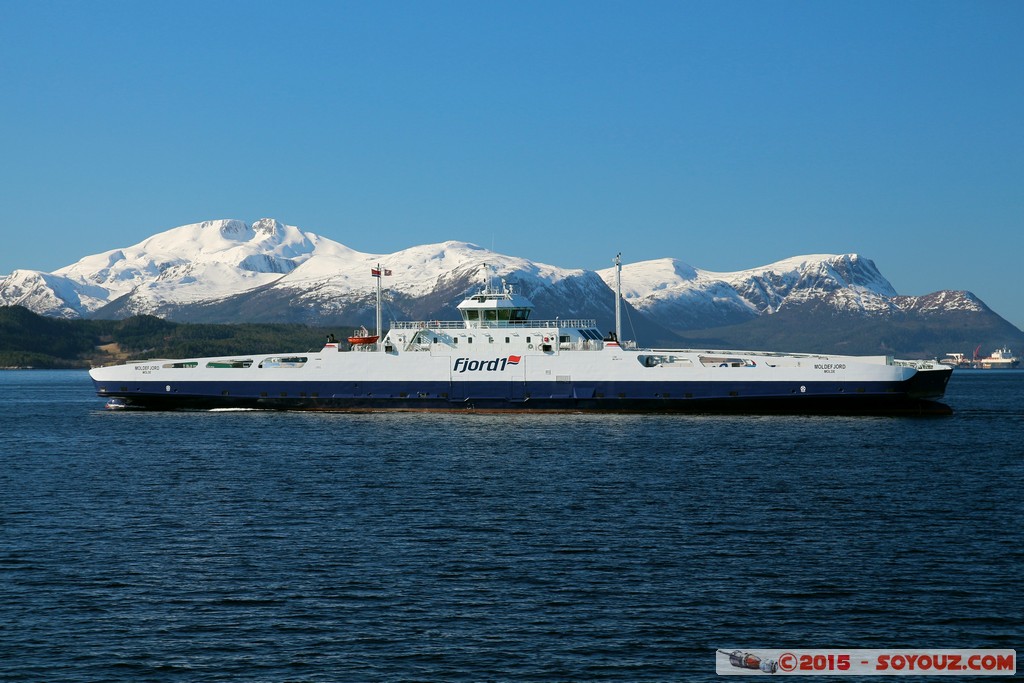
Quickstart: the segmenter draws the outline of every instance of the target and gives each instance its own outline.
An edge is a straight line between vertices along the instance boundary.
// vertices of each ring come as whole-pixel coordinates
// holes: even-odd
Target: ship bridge
[[[513,286],[502,280],[500,289],[494,288],[488,284],[480,291],[467,297],[457,306],[465,328],[482,328],[499,326],[503,323],[508,324],[525,324],[533,310],[532,302],[514,290]]]
[[[601,339],[600,334],[596,332],[597,325],[595,319],[571,319],[535,320],[530,317],[533,311],[533,303],[503,280],[499,289],[486,285],[478,292],[469,295],[457,306],[462,320],[440,321],[392,321],[390,327],[397,330],[422,328],[437,329],[484,329],[499,328],[534,329],[584,328],[589,331],[582,336],[591,339]]]
[[[392,321],[389,337],[396,343],[392,347],[410,351],[436,349],[438,345],[454,348],[474,348],[482,344],[490,348],[499,347],[528,352],[535,349],[540,352],[553,352],[571,350],[597,350],[603,347],[603,341],[594,319],[532,320],[533,303],[502,279],[500,288],[487,283],[477,291],[468,294],[457,307],[462,320],[442,321]],[[414,330],[409,336],[405,330]]]

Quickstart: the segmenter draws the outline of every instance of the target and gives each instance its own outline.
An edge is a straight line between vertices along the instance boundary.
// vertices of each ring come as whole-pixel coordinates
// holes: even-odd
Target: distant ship
[[[978,367],[985,369],[1009,369],[1016,368],[1019,364],[1019,359],[1013,355],[1009,348],[1004,347],[994,351],[990,356],[977,360]]]
[[[970,369],[1016,369],[1019,364],[1019,358],[1015,357],[1008,347],[1003,347],[996,350],[988,357],[979,357],[980,345],[974,352],[973,358],[968,359],[964,353],[951,353],[941,360],[942,364],[949,365],[955,368]]]
[[[204,409],[223,407],[334,411],[420,410],[668,412],[893,413],[912,412],[949,413],[948,407],[933,401],[943,396],[953,368],[930,360],[897,360],[890,356],[858,356],[725,350],[639,348],[621,339],[620,286],[616,293],[616,331],[603,336],[593,319],[534,320],[532,303],[506,282],[487,278],[457,306],[461,320],[392,322],[388,333],[381,335],[379,303],[377,335],[361,330],[352,335],[348,349],[332,338],[318,351],[136,361],[89,371],[99,396],[122,399],[129,408]],[[380,267],[371,272],[377,279],[380,299]]]

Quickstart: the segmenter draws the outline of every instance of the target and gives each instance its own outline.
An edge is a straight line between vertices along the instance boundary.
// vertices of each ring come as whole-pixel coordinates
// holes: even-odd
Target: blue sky
[[[0,274],[19,268],[50,270],[182,224],[217,218],[275,218],[370,253],[453,239],[564,267],[604,268],[619,250],[627,262],[670,256],[710,270],[734,271],[801,254],[854,252],[872,258],[901,294],[922,294],[941,289],[970,289],[1018,327],[1024,327],[1024,10],[1022,2],[778,2],[262,2],[64,2],[0,0],[0,127],[4,162],[0,167],[4,235]]]

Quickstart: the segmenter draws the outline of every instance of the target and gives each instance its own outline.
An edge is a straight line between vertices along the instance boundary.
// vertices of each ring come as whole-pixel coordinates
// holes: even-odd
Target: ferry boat
[[[175,409],[254,408],[286,410],[354,411],[402,410],[483,411],[736,412],[861,414],[950,413],[949,408],[934,401],[942,397],[953,369],[934,360],[896,360],[892,357],[721,350],[644,348],[621,342],[620,287],[616,293],[616,331],[603,336],[593,319],[534,320],[532,303],[508,284],[487,279],[457,306],[461,319],[452,321],[395,321],[381,337],[378,309],[378,335],[360,334],[347,348],[332,337],[317,351],[175,359],[153,359],[91,369],[90,374],[99,397],[119,398],[132,408]]]

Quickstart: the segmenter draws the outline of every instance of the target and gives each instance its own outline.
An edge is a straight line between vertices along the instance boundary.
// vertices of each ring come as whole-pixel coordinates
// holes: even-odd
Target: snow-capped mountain
[[[454,241],[417,246],[390,254],[361,253],[331,240],[267,218],[249,225],[239,220],[218,220],[182,226],[155,235],[135,245],[88,256],[51,274],[20,270],[0,280],[0,305],[21,305],[44,315],[67,318],[84,317],[120,318],[143,313],[185,321],[228,322],[241,320],[332,324],[372,321],[375,283],[369,270],[381,263],[393,274],[386,279],[389,318],[455,316],[454,306],[466,290],[486,276],[509,279],[535,300],[539,312],[549,308],[552,315],[612,314],[613,296],[596,273],[541,264],[492,252],[476,245]]]
[[[392,274],[383,280],[387,291],[385,316],[390,319],[456,317],[454,307],[467,289],[483,281],[484,277],[503,278],[514,283],[535,300],[540,310],[550,289],[563,294],[574,287],[578,296],[568,302],[570,308],[584,306],[600,297],[610,311],[614,297],[595,273],[580,270],[562,269],[492,252],[470,243],[449,241],[437,244],[419,246],[389,254],[369,254],[350,251],[343,254],[317,252],[299,267],[271,283],[183,309],[166,303],[164,310],[175,318],[197,321],[215,321],[237,317],[240,310],[247,320],[330,324],[346,321],[366,322],[374,317],[375,281],[369,273],[378,263]],[[109,306],[104,312],[113,313]]]
[[[416,246],[390,254],[360,253],[328,238],[266,218],[249,225],[239,220],[217,220],[178,227],[157,234],[133,246],[92,255],[52,273],[20,270],[0,279],[0,305],[19,305],[52,317],[120,318],[144,312],[184,322],[297,322],[320,325],[371,323],[374,317],[375,281],[369,270],[379,264],[388,270],[385,320],[457,318],[455,307],[466,291],[488,277],[501,278],[517,285],[536,305],[535,317],[596,318],[603,329],[612,329],[615,269],[595,271],[560,268],[490,251],[476,245],[453,241]],[[1016,331],[969,292],[942,291],[920,297],[900,296],[870,260],[854,254],[797,256],[753,269],[728,273],[705,271],[671,257],[623,266],[624,333],[652,344],[678,343],[680,334],[693,339],[723,339],[716,330],[773,319],[804,336],[823,319],[899,320],[901,324],[941,326],[980,329],[982,318]]]
[[[92,292],[99,297],[105,296],[108,291],[58,275],[29,270],[15,270],[12,274],[0,280],[0,305],[19,305],[41,314],[62,318],[73,318],[80,317],[90,310],[89,304],[104,304],[104,300],[88,296],[87,292]]]
[[[624,265],[622,271],[623,297],[636,308],[661,320],[666,326],[677,330],[700,329],[740,323],[790,307],[827,302],[830,307],[840,311],[858,311],[870,314],[883,314],[900,308],[894,301],[898,294],[872,262],[855,254],[796,256],[753,269],[724,273],[698,269],[677,259],[669,258]],[[610,268],[598,272],[609,286],[614,286],[615,270]]]
[[[79,300],[67,307],[82,316],[89,316],[118,298],[127,297],[125,313],[155,313],[169,302],[179,305],[212,300],[271,283],[300,266],[317,251],[342,251],[345,247],[292,226],[285,226],[272,219],[264,219],[249,225],[239,220],[218,220],[183,226],[157,234],[133,246],[89,256],[54,273],[72,284],[80,294]]]

